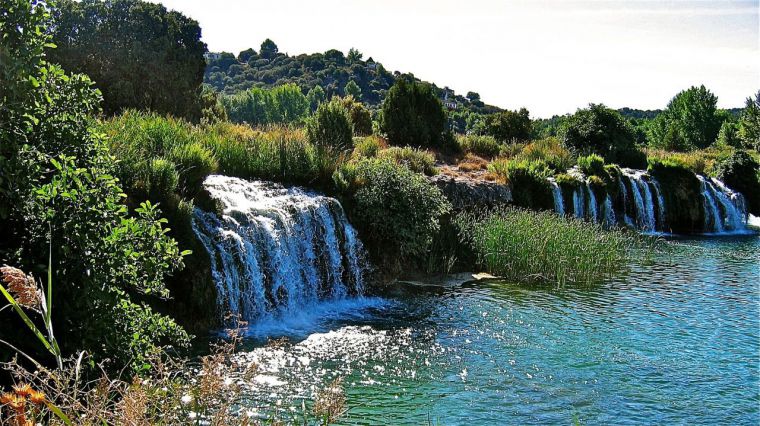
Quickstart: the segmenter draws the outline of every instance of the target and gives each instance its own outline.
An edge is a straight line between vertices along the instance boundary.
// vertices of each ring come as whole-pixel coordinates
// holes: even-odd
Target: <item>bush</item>
[[[398,164],[406,167],[416,173],[422,173],[429,176],[435,175],[439,172],[435,166],[435,156],[430,152],[409,147],[390,147],[390,148],[380,151],[378,157],[382,159],[386,159],[391,160]]]
[[[647,166],[647,154],[638,148],[631,148],[627,149],[623,148],[624,149],[618,149],[611,153],[607,159],[609,162],[613,162],[621,166],[636,169],[645,169]]]
[[[356,162],[347,163],[337,170],[334,178],[337,185],[344,192],[344,204],[352,223],[357,227],[360,236],[372,255],[381,263],[399,265],[401,259],[407,261],[421,258],[426,253],[434,235],[439,231],[439,219],[451,210],[451,206],[439,189],[425,179],[407,168],[386,160],[374,159],[362,159]]]
[[[736,151],[731,155],[723,159],[716,164],[716,176],[732,189],[740,192],[746,198],[748,210],[752,214],[760,216],[760,178],[758,175],[760,168],[760,164],[754,158],[744,151]]]
[[[533,161],[542,161],[546,163],[549,168],[556,172],[564,172],[574,165],[574,157],[570,151],[565,147],[561,143],[557,138],[550,137],[531,142],[524,146],[520,152],[514,158],[522,160]]]
[[[379,152],[387,147],[387,143],[381,138],[377,136],[369,136],[365,137],[359,137],[354,139],[354,155],[358,157],[373,158],[377,156]]]
[[[591,154],[591,155],[578,158],[578,165],[580,169],[585,175],[590,176],[594,175],[601,177],[606,176],[606,172],[604,168],[605,164],[603,158],[595,154]]]
[[[496,160],[489,165],[489,171],[510,184],[515,204],[521,207],[536,209],[553,209],[553,197],[551,185],[547,179],[553,174],[548,165],[542,160],[531,161],[523,160]]]
[[[349,150],[353,149],[353,131],[348,113],[339,100],[335,100],[330,102],[321,104],[315,113],[309,120],[307,124],[307,137],[310,143],[319,149],[323,149],[337,154]]]
[[[513,111],[507,110],[492,114],[487,116],[485,124],[487,132],[501,142],[505,143],[515,140],[520,141],[529,139],[532,131],[532,123],[529,116],[529,112],[526,108],[522,108],[518,111]]]
[[[492,136],[464,135],[457,135],[456,139],[460,151],[465,154],[472,154],[480,157],[489,159],[498,156],[502,145]]]
[[[451,142],[447,140],[446,123],[446,114],[440,101],[429,85],[415,82],[410,82],[403,78],[398,78],[384,99],[382,107],[381,128],[392,145],[437,148],[449,148]]]
[[[635,148],[636,135],[634,129],[618,112],[600,104],[590,104],[588,109],[579,109],[568,121],[563,130],[564,144],[578,154],[589,154],[594,153],[608,159],[612,158],[618,151],[627,151]]]
[[[286,84],[269,89],[255,88],[229,96],[222,96],[222,103],[230,120],[236,123],[246,123],[252,125],[281,124],[298,123],[306,119],[310,110],[310,105],[309,101],[296,84]]]
[[[625,267],[628,254],[635,246],[635,240],[630,236],[619,231],[606,231],[599,225],[571,218],[561,218],[550,212],[533,212],[512,208],[481,216],[470,214],[460,215],[458,221],[466,239],[477,253],[480,265],[490,273],[515,281],[533,283],[597,283],[615,274]]]
[[[357,101],[351,95],[343,98],[332,99],[340,104],[344,107],[348,114],[349,120],[352,126],[354,135],[357,136],[364,136],[371,135],[373,130],[371,115],[369,111],[362,103]]]

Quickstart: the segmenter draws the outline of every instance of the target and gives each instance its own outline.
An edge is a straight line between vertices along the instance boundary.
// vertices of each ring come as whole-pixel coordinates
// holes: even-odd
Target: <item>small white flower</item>
[[[194,419],[198,416],[197,415],[195,412],[191,411],[188,415],[190,419]]]
[[[181,401],[182,403],[186,405],[193,401],[193,397],[191,395],[185,394],[187,395],[182,396]]]

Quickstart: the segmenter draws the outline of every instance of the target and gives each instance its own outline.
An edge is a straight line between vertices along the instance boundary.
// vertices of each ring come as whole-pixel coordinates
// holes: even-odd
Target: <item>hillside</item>
[[[305,93],[318,85],[323,88],[328,98],[335,94],[342,96],[346,94],[346,86],[352,80],[360,90],[359,99],[371,108],[379,106],[387,91],[399,77],[404,76],[421,82],[411,73],[403,74],[397,71],[390,72],[381,63],[374,61],[371,57],[364,59],[363,54],[354,49],[350,50],[347,55],[340,51],[332,49],[323,53],[303,54],[292,56],[279,52],[275,43],[265,40],[258,52],[251,48],[241,52],[236,56],[227,52],[207,53],[207,65],[204,82],[223,94],[231,94],[254,87],[266,88],[287,83],[296,83]],[[486,114],[501,111],[498,107],[484,104],[477,93],[469,92],[466,97],[447,88],[440,88],[431,83],[439,97],[446,102],[448,109]]]

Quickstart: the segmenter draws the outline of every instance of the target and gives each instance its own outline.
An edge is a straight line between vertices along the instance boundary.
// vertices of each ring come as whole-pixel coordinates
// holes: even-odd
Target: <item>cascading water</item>
[[[647,232],[652,232],[657,230],[657,224],[655,218],[655,208],[648,182],[644,181],[645,172],[640,170],[622,169],[622,177],[628,179],[633,194],[636,217],[636,223],[638,228]],[[660,209],[664,210],[664,205],[661,205]]]
[[[594,223],[599,221],[598,215],[598,211],[596,197],[593,191],[588,182],[586,182],[585,189],[586,194],[588,194],[588,209],[590,218]]]
[[[731,232],[744,231],[748,218],[744,199],[741,194],[731,190],[718,180],[698,175],[697,177],[700,182],[704,208],[704,231],[712,233]]]
[[[564,203],[561,189],[557,183],[554,179],[549,178],[549,181],[552,187],[552,191],[554,203],[555,212],[562,216],[565,214]]]
[[[203,186],[224,208],[221,216],[198,209],[194,212],[193,229],[209,254],[213,279],[217,289],[217,307],[220,315],[228,314],[251,323],[301,315],[319,303],[342,301],[362,294],[364,269],[363,248],[337,200],[295,188],[286,188],[276,184],[214,175],[207,178]]]
[[[580,218],[584,218],[584,198],[582,194],[582,190],[577,188],[573,192],[573,203],[574,213],[575,217]]]

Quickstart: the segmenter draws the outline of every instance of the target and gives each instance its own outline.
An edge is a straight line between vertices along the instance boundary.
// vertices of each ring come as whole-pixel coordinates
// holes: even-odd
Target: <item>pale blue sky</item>
[[[590,102],[601,102],[615,108],[627,106],[645,109],[662,108],[675,93],[691,85],[704,84],[718,95],[720,107],[742,106],[744,98],[760,89],[760,51],[758,11],[760,1],[665,1],[643,0],[620,1],[476,0],[253,0],[162,0],[168,8],[178,10],[199,21],[209,50],[238,52],[249,47],[256,49],[267,36],[277,43],[281,52],[292,54],[320,52],[333,48],[347,52],[352,46],[383,63],[387,69],[414,73],[417,77],[453,88],[456,92],[478,91],[485,102],[506,108],[527,107],[535,118],[574,111]]]

